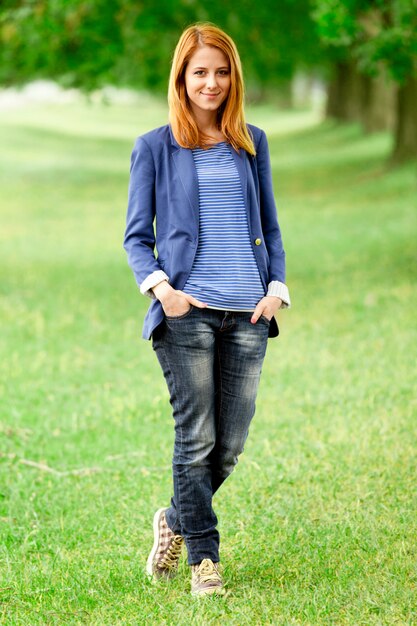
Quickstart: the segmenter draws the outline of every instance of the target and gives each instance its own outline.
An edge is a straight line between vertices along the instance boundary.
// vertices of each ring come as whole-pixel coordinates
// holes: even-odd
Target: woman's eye
[[[194,72],[196,75],[199,75],[203,74],[203,70],[198,70]]]
[[[220,69],[219,74],[224,76],[229,74],[229,71],[227,70],[221,70]]]

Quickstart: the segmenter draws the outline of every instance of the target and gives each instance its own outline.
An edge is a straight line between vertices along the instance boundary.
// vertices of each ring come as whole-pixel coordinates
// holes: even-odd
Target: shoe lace
[[[169,547],[167,551],[161,560],[161,565],[168,569],[172,569],[177,567],[179,557],[182,549],[183,539],[182,535],[177,535],[173,537],[173,538]]]
[[[203,559],[203,560],[200,564],[196,569],[196,573],[200,579],[202,583],[213,582],[221,582],[221,578],[219,573],[215,565],[211,560],[207,559]]]

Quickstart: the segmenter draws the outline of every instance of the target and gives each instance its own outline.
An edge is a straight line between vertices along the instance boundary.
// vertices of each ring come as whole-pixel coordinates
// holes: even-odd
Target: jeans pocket
[[[169,316],[165,314],[165,319],[169,321],[172,321],[181,320],[189,316],[192,311],[194,307],[190,303],[190,308],[183,314],[176,316]]]
[[[266,323],[269,326],[271,322],[271,320],[270,320],[264,315],[262,313],[259,319]]]

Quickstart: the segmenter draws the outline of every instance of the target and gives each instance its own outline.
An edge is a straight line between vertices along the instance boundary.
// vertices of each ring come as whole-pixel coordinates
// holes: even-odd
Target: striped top
[[[197,172],[199,191],[199,241],[192,269],[183,291],[206,303],[211,308],[240,311],[252,311],[265,293],[251,244],[247,215],[239,174],[228,143],[221,142],[206,150],[199,148],[192,150]]]

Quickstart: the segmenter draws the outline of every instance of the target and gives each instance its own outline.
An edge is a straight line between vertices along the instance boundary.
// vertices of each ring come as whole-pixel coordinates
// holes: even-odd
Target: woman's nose
[[[211,88],[212,89],[216,87],[217,83],[215,74],[208,74],[207,79],[207,88]]]

